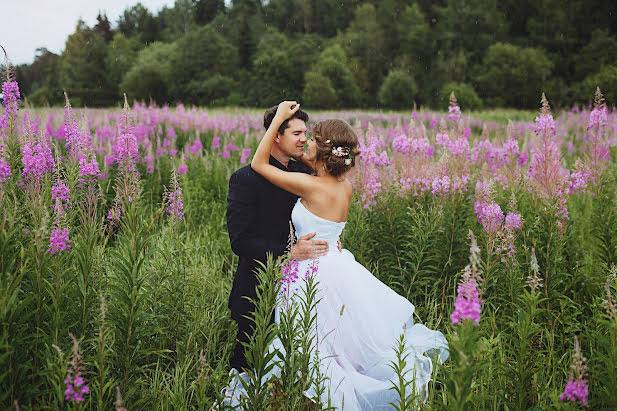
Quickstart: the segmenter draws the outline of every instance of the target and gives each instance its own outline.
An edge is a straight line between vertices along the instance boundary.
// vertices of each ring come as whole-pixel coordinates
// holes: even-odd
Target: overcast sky
[[[77,22],[80,17],[91,27],[96,23],[96,18],[99,10],[105,11],[111,24],[115,28],[118,17],[126,8],[138,3],[138,0],[107,0],[101,1],[87,0],[3,0],[7,3],[2,7],[0,29],[0,44],[5,48],[11,62],[15,65],[33,62],[36,48],[44,47],[55,53],[61,53],[64,48],[68,35],[74,32]],[[166,5],[170,7],[174,5],[174,0],[141,0],[142,4],[155,14]]]

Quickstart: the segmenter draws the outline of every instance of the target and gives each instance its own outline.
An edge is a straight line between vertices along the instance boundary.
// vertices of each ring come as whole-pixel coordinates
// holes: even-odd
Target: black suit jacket
[[[256,172],[248,165],[234,172],[230,178],[227,208],[227,225],[232,251],[240,257],[228,303],[233,318],[238,320],[254,310],[253,304],[244,297],[256,298],[257,281],[255,270],[259,265],[255,260],[265,263],[268,251],[276,258],[285,253],[289,236],[291,211],[298,197],[272,184]],[[269,163],[284,171],[311,173],[310,169],[304,164],[291,160],[287,169],[271,155]]]

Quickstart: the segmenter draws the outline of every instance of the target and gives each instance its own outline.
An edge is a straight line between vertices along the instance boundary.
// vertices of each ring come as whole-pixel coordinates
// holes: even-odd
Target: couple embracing
[[[349,124],[341,120],[323,120],[314,125],[311,138],[306,138],[308,116],[295,101],[284,101],[264,114],[265,133],[250,165],[238,170],[230,177],[227,212],[227,222],[232,251],[240,257],[229,301],[231,315],[238,325],[237,342],[230,361],[232,380],[227,390],[228,405],[236,405],[242,390],[238,380],[248,366],[242,344],[252,337],[252,324],[249,318],[255,308],[248,298],[255,298],[257,261],[265,262],[267,252],[277,258],[289,250],[292,259],[298,260],[298,273],[304,273],[316,259],[318,270],[313,276],[319,284],[316,331],[321,361],[319,367],[328,380],[331,404],[340,409],[351,410],[390,410],[398,395],[391,385],[396,377],[390,363],[396,359],[393,347],[400,335],[404,333],[407,358],[407,375],[418,396],[425,399],[432,370],[431,356],[441,363],[448,358],[448,346],[443,334],[413,322],[414,305],[377,279],[340,246],[339,237],[344,229],[353,192],[346,175],[354,166],[358,151],[358,137]],[[297,240],[287,251],[291,219]],[[329,398],[320,398],[326,404]]]

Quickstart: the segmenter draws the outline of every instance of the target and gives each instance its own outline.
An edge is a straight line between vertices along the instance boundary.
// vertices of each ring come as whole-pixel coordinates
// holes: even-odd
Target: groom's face
[[[276,141],[281,151],[290,157],[297,158],[302,157],[304,146],[307,141],[306,134],[306,126],[303,120],[297,118],[293,118],[288,121],[288,125],[283,134],[277,133]]]

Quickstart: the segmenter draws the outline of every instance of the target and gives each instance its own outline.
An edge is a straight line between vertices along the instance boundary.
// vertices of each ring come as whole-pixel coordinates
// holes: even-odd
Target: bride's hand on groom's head
[[[298,111],[301,105],[295,101],[282,101],[278,106],[275,116],[278,116],[282,121],[286,120],[291,117],[294,113]]]
[[[324,240],[313,239],[316,233],[309,233],[299,238],[296,244],[291,249],[291,258],[299,261],[317,258],[327,254],[329,247],[328,242]]]

